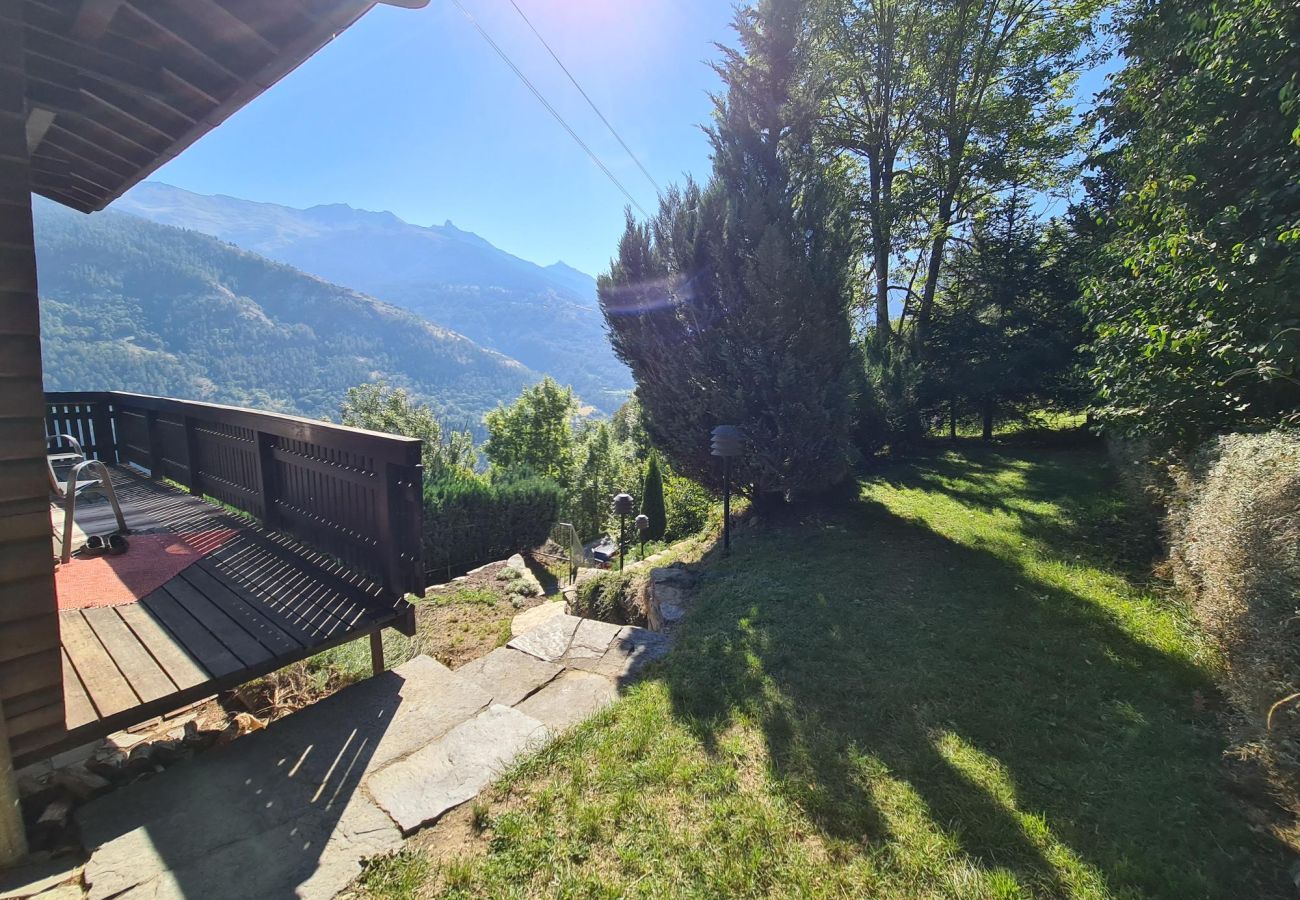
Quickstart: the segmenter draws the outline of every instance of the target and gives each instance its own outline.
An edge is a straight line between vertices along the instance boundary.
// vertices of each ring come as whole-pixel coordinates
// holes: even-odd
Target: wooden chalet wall
[[[35,256],[32,225],[29,162],[29,120],[25,97],[23,6],[20,0],[0,0],[0,702],[11,747],[16,754],[63,728],[63,700],[57,609],[55,600],[45,452],[43,394]]]

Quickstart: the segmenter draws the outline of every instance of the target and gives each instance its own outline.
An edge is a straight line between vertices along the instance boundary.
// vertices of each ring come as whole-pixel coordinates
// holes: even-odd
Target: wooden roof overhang
[[[23,0],[24,48],[27,91],[27,133],[32,191],[85,213],[101,209],[259,95],[379,3],[418,9],[429,0]]]

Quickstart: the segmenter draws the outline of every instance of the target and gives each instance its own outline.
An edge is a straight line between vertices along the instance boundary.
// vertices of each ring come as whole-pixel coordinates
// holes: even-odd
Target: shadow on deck
[[[215,505],[115,465],[113,478],[131,534],[173,534],[204,555],[133,604],[95,607],[96,597],[60,597],[60,627],[68,744],[88,740],[231,687],[338,644],[395,624],[406,615],[407,603],[384,599],[378,587],[325,557]],[[82,507],[76,528],[89,534],[112,529],[112,513],[106,501]],[[52,515],[56,544],[61,533],[62,513],[56,509]]]

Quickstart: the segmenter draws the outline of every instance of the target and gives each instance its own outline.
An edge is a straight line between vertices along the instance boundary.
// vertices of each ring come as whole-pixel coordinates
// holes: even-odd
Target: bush
[[[459,569],[494,560],[538,546],[545,542],[558,517],[561,491],[555,483],[545,479],[533,478],[493,484],[473,477],[431,483],[424,487],[425,514],[423,540],[426,569],[431,572]]]
[[[636,573],[611,570],[590,578],[578,585],[572,605],[572,613],[577,616],[621,624],[645,624],[643,610],[638,614],[638,608],[633,592],[639,582]]]
[[[882,349],[871,345],[865,349],[864,382],[858,403],[855,442],[860,453],[868,458],[886,448],[897,449],[914,443],[924,436],[926,429],[920,405],[922,375],[921,368],[910,349],[906,346]]]
[[[676,541],[697,534],[708,525],[714,504],[714,498],[710,492],[692,480],[677,475],[664,467],[664,490],[666,517],[664,536],[667,541]]]
[[[1174,470],[1174,490],[1166,524],[1175,581],[1190,594],[1197,619],[1220,648],[1224,659],[1224,690],[1241,718],[1239,738],[1258,752],[1274,778],[1294,798],[1300,764],[1300,713],[1293,702],[1275,716],[1272,731],[1266,724],[1273,703],[1300,689],[1300,509],[1300,431],[1276,431],[1267,433],[1228,435],[1204,447],[1188,466]]]

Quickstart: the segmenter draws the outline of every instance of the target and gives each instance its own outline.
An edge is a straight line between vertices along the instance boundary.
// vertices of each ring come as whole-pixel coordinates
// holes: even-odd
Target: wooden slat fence
[[[118,392],[65,393],[47,393],[47,434],[72,433],[96,459],[129,464],[186,486],[192,493],[208,495],[339,561],[347,568],[374,581],[393,597],[424,590],[421,537],[423,519],[421,445],[419,440],[249,409]]]

